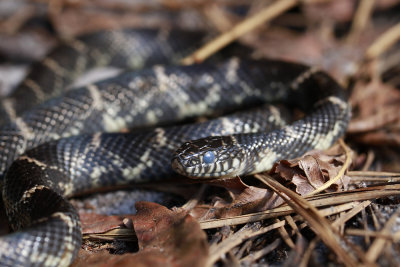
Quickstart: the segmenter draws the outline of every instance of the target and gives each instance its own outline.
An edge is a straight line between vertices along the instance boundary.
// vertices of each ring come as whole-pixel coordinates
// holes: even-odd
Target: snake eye
[[[215,156],[213,152],[211,151],[207,151],[203,156],[203,162],[207,164],[210,164],[214,162],[215,158]]]

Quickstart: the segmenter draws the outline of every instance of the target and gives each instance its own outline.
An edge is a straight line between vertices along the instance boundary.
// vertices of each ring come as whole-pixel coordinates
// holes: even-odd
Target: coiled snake
[[[32,72],[11,96],[2,100],[0,135],[0,174],[3,186],[3,199],[10,223],[16,232],[0,237],[0,266],[68,266],[76,256],[81,244],[81,234],[79,216],[66,198],[102,187],[167,178],[176,175],[171,166],[171,162],[179,173],[194,177],[245,175],[266,170],[278,159],[296,157],[311,149],[325,149],[344,133],[349,120],[350,112],[342,88],[324,72],[298,64],[266,60],[255,61],[232,58],[215,63],[189,66],[152,65],[176,61],[196,46],[201,38],[197,33],[159,32],[152,30],[122,30],[95,34],[64,44],[32,68]],[[238,107],[258,105],[267,102],[282,101],[301,108],[306,112],[306,117],[284,127],[279,117],[274,107],[264,107],[199,123],[151,129],[134,130],[129,133],[103,133],[170,123],[200,115],[229,112]],[[92,66],[111,65],[133,69],[113,78],[64,92],[63,88],[80,73]],[[186,141],[208,137],[213,137],[188,143]]]

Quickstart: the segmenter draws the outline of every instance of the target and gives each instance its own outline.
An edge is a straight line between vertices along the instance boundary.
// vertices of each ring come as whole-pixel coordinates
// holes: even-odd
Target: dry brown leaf
[[[288,161],[283,159],[275,164],[269,173],[276,179],[284,181],[285,185],[301,195],[305,195],[320,187],[329,180],[334,178],[340,171],[344,163],[344,155],[336,151],[336,147],[334,147],[328,151],[311,151],[300,158]],[[330,191],[337,191],[342,187],[346,189],[349,181],[349,177],[343,176],[338,182],[330,187]]]
[[[321,169],[321,167],[317,159],[317,158],[314,157],[310,155],[306,155],[300,159],[299,162],[299,168],[303,170],[305,174],[308,179],[308,182],[315,188],[317,188],[323,185],[326,181]]]
[[[200,206],[191,211],[191,214],[200,220],[207,220],[217,218],[224,218],[261,211],[279,206],[283,201],[274,193],[270,190],[265,188],[260,188],[253,186],[249,186],[243,183],[239,177],[229,179],[212,181],[211,184],[226,188],[231,194],[232,199],[230,201],[219,198],[215,198],[212,206]]]
[[[189,266],[204,266],[206,260],[208,255],[208,245],[206,236],[196,221],[182,209],[170,210],[158,204],[149,202],[136,202],[137,215],[131,217],[138,241],[139,245],[139,252],[133,254],[127,253],[123,255],[112,255],[104,251],[94,253],[81,250],[78,258],[74,264],[75,267],[82,266],[132,266],[133,261],[136,266]],[[109,221],[106,228],[115,227],[118,223],[121,216],[103,216],[95,215],[103,221]]]
[[[282,160],[275,164],[269,173],[276,179],[287,187],[301,195],[307,195],[323,185],[328,181],[336,177],[342,169],[345,161],[347,157],[339,150],[339,146],[335,146],[327,151],[311,151],[300,158],[292,160]],[[283,203],[283,199],[268,189],[245,185],[239,177],[231,179],[211,181],[210,183],[226,188],[231,194],[232,198],[231,202],[218,198],[212,206],[200,206],[194,209],[191,213],[197,218],[201,220],[206,220],[218,218],[221,219],[265,210],[277,207]],[[347,189],[350,178],[344,175],[332,185],[328,189],[328,191],[337,191],[341,188]]]
[[[183,210],[170,210],[158,204],[147,202],[139,202],[136,204],[137,214],[133,221],[134,227],[139,243],[139,248],[143,251],[156,251],[164,256],[170,266],[204,266],[208,253],[208,248],[207,237],[195,220]]]
[[[97,252],[95,253],[83,250],[80,250],[77,260],[73,263],[72,267],[85,267],[89,266],[104,267],[112,267],[132,266],[134,262],[134,266],[167,266],[168,262],[165,257],[161,252],[155,251],[146,251],[139,253],[134,254],[112,255],[106,251]]]
[[[81,224],[82,228],[82,233],[84,234],[103,233],[108,231],[114,229],[120,228],[123,224],[123,222],[124,216],[110,216],[93,213],[80,213]]]

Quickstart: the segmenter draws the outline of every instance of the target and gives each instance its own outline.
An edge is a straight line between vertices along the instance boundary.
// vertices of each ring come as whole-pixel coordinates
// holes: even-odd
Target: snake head
[[[231,136],[213,136],[184,143],[175,153],[172,162],[172,166],[177,173],[193,178],[210,178],[223,177],[221,178],[233,177],[239,175],[244,156],[235,138]]]

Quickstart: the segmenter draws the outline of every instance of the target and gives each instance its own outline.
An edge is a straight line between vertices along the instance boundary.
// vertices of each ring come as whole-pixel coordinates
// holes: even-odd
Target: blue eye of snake
[[[210,164],[214,162],[215,158],[215,156],[213,152],[209,151],[207,152],[203,155],[203,162],[207,164]]]

